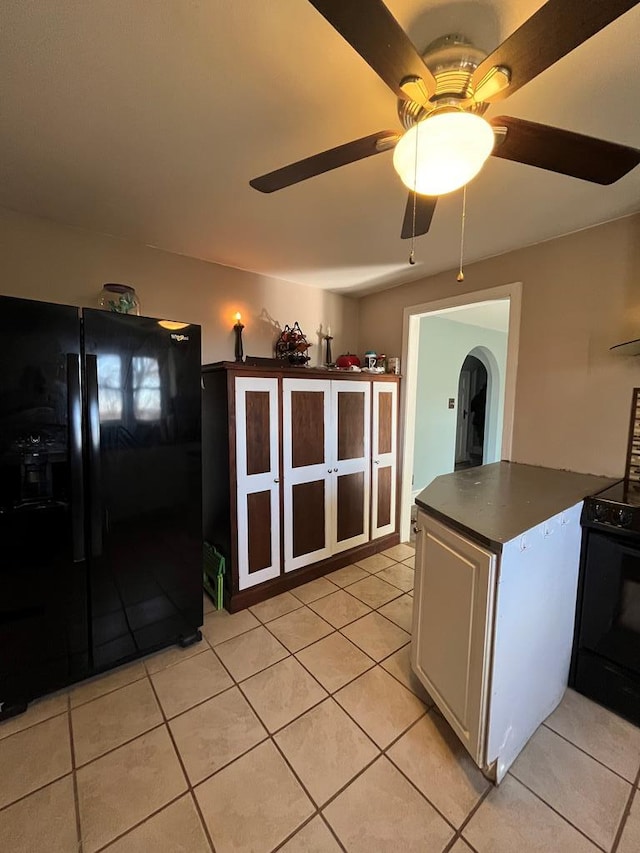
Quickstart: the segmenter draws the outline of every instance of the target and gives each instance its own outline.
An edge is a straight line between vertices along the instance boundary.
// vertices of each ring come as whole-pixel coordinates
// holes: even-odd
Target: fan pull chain
[[[416,193],[417,179],[418,147],[419,123],[416,127],[416,138],[414,164],[414,178],[413,201],[411,248],[409,258],[409,265],[415,265],[415,243],[416,221],[417,191]]]
[[[462,214],[461,223],[460,254],[460,258],[459,271],[457,275],[457,282],[462,283],[464,280],[463,261],[464,247],[465,223],[466,219],[466,184],[463,188]]]
[[[411,249],[409,259],[409,265],[415,265],[415,253],[414,249],[415,245],[415,232],[416,210],[416,194],[414,189],[413,198],[413,219],[412,226]]]

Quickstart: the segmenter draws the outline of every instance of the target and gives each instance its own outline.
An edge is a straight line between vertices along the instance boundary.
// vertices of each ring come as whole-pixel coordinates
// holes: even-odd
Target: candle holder
[[[329,334],[324,336],[326,343],[326,357],[325,364],[328,366],[332,366],[333,364],[331,348],[331,342],[334,338]]]
[[[242,335],[242,333],[244,326],[241,321],[241,316],[238,312],[236,315],[236,322],[233,328],[236,337],[235,342],[235,362],[243,362],[244,358]]]

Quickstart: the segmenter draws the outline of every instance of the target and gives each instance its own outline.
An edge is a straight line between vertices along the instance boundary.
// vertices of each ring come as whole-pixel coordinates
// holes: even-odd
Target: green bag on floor
[[[211,598],[216,608],[220,611],[224,606],[224,588],[225,558],[214,546],[207,542],[204,542],[203,549],[203,585],[205,590]]]

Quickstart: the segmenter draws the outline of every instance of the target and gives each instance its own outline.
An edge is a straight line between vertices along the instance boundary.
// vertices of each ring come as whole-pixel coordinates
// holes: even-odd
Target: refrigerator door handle
[[[74,562],[82,562],[85,558],[84,526],[84,487],[83,464],[82,407],[80,376],[80,363],[79,354],[69,353],[67,357],[67,375],[69,442],[72,551],[72,558]]]
[[[97,355],[85,354],[85,368],[87,403],[88,449],[89,471],[91,540],[91,555],[96,558],[102,554],[102,517],[100,424],[98,386]]]

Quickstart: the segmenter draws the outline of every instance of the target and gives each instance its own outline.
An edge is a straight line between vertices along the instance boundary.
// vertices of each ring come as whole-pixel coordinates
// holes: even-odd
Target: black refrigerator
[[[18,712],[34,697],[169,644],[197,640],[202,619],[202,567],[200,327],[166,328],[159,320],[0,296],[0,718]]]

